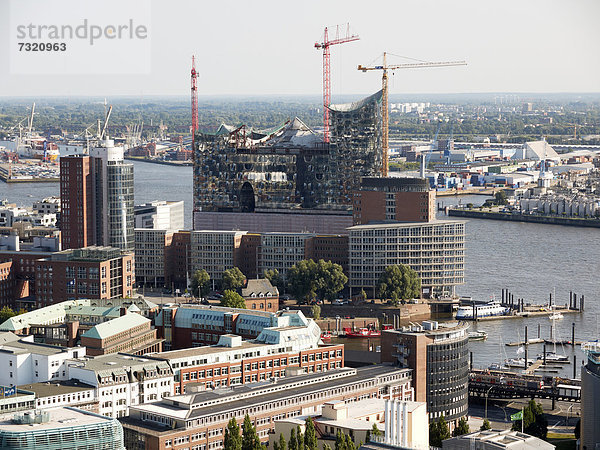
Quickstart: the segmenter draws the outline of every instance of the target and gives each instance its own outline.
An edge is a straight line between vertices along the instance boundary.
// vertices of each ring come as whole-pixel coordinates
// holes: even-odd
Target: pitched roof
[[[105,339],[116,334],[123,332],[140,325],[151,322],[150,320],[136,313],[129,313],[119,317],[96,325],[84,333],[81,337],[100,339]]]
[[[270,281],[266,279],[248,279],[247,282],[246,287],[242,288],[242,297],[266,297],[269,293],[271,297],[272,296],[278,296],[279,294],[278,289],[272,285]]]

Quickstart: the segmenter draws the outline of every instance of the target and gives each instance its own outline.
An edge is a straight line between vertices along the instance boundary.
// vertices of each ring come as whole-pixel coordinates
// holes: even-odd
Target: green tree
[[[239,268],[235,267],[230,269],[225,270],[222,275],[222,288],[225,290],[235,290],[244,286],[246,279],[245,275],[241,272]]]
[[[376,423],[373,423],[371,430],[367,430],[366,437],[365,442],[366,440],[366,443],[370,442],[372,437],[375,436],[380,436],[383,434],[382,433],[378,428]]]
[[[452,436],[457,437],[457,436],[461,436],[469,433],[471,431],[470,430],[469,426],[465,417],[461,417],[458,423],[458,424],[453,431]]]
[[[202,269],[195,272],[192,276],[191,284],[192,290],[192,295],[196,297],[205,297],[210,291],[210,277],[206,270]]]
[[[281,295],[282,292],[283,294],[284,288],[284,280],[277,269],[269,269],[271,270],[266,270],[264,273],[265,278],[266,278],[270,281],[273,286],[277,287]]]
[[[316,432],[314,424],[312,419],[310,416],[306,419],[305,424],[304,445],[306,450],[318,450],[318,444]]]
[[[523,431],[528,434],[545,440],[547,435],[548,426],[548,422],[544,414],[542,406],[540,403],[535,402],[535,400],[531,399],[528,404],[523,410]],[[518,420],[513,423],[512,430],[521,431],[521,420]]]
[[[291,267],[287,274],[288,290],[294,295],[297,300],[305,300],[309,301],[315,299],[318,295],[322,298],[333,301],[338,293],[343,289],[348,280],[339,264],[335,264],[330,261],[319,260],[318,262],[311,260],[303,260]]]
[[[342,291],[348,281],[348,277],[344,274],[341,266],[330,261],[319,260],[317,264],[317,271],[316,275],[317,281],[317,291],[321,298],[326,299],[332,302],[340,291]]]
[[[504,190],[501,190],[495,193],[494,203],[497,205],[507,205],[508,201],[506,193]]]
[[[379,294],[381,298],[397,298],[405,300],[420,297],[421,291],[421,281],[418,275],[413,269],[405,265],[401,264],[388,266],[380,276],[377,287]]]
[[[329,444],[325,443],[323,446],[323,450],[332,450],[331,446]]]
[[[295,428],[292,428],[290,434],[290,438],[288,444],[288,450],[298,450],[298,442],[297,440]]]
[[[345,435],[344,436],[338,428],[338,430],[336,434],[335,446],[335,450],[347,450]]]
[[[287,273],[287,277],[288,289],[297,300],[310,300],[316,297],[317,284],[316,283],[315,277],[317,270],[317,264],[312,260],[302,260],[290,268]]]
[[[367,297],[367,294],[365,290],[363,289],[360,290],[359,296],[362,301],[366,301]]]
[[[7,306],[5,306],[0,309],[0,324],[4,322],[10,318],[15,316],[16,315],[17,315],[14,310]]]
[[[442,441],[451,437],[449,429],[444,417],[445,416],[441,416],[437,422],[431,422],[429,426],[429,444],[434,447],[442,447]]]
[[[311,308],[311,312],[313,317],[315,320],[320,320],[321,308],[319,305],[313,305]]]
[[[241,450],[262,450],[262,445],[259,438],[255,428],[252,423],[250,417],[246,414],[242,427],[243,431],[242,436]]]
[[[296,432],[297,440],[298,450],[303,450],[304,448],[304,436],[301,429],[300,425],[299,424],[296,428]]]
[[[221,306],[233,308],[240,308],[245,309],[246,305],[245,301],[242,296],[235,292],[231,290],[226,290],[223,294],[220,302]]]
[[[286,450],[287,448],[287,446],[285,438],[283,434],[280,434],[279,441],[274,442],[274,450]]]
[[[484,431],[489,430],[491,429],[491,425],[488,419],[484,419],[483,423],[480,428],[480,431]]]
[[[242,438],[240,434],[240,430],[239,426],[234,418],[231,418],[225,430],[224,447],[225,450],[242,450]]]

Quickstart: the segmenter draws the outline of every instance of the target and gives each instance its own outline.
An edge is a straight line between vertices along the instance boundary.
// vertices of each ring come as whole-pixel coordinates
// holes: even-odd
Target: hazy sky
[[[0,52],[0,96],[41,95],[176,95],[189,93],[190,56],[196,53],[198,61],[200,95],[273,95],[320,94],[322,85],[322,52],[314,48],[315,41],[321,40],[324,27],[349,22],[352,30],[360,35],[360,41],[332,47],[332,94],[367,94],[380,88],[380,72],[361,73],[356,70],[357,64],[372,64],[383,51],[425,60],[467,60],[469,66],[438,69],[400,70],[390,78],[391,93],[540,92],[600,92],[600,0],[499,0],[294,1],[229,1],[169,0],[135,1],[133,6],[150,18],[151,58],[149,73],[138,75],[51,75],[41,66],[37,75],[11,75],[9,51],[12,47],[9,7],[33,11],[49,0],[0,0],[0,25],[3,31]],[[121,9],[108,5],[108,10],[117,20],[126,20]],[[68,24],[71,12],[59,11],[62,20]],[[91,8],[104,2],[80,0]],[[127,58],[128,48],[114,58]],[[408,61],[390,57],[390,63]],[[111,64],[111,57],[98,63]]]

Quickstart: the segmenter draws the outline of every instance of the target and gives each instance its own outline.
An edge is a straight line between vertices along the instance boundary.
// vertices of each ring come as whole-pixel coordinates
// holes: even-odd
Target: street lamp
[[[485,398],[485,418],[487,421],[488,402],[488,398],[490,391],[496,386],[492,386],[487,390]]]

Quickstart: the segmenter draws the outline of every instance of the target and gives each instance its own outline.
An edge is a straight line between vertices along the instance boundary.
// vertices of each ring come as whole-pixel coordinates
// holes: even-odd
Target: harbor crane
[[[382,130],[382,176],[387,178],[388,172],[389,148],[388,134],[389,136],[389,131],[388,90],[388,71],[392,71],[400,69],[412,69],[436,67],[462,66],[467,64],[466,61],[427,62],[419,62],[403,64],[387,65],[387,55],[385,51],[383,54],[383,65],[369,66],[358,65],[358,70],[364,72],[376,70],[383,70],[382,81],[382,119],[383,123]]]
[[[349,24],[346,24],[346,32],[344,36],[340,36],[340,25],[336,26],[336,31],[335,38],[330,41],[328,34],[328,28],[325,27],[324,32],[323,41],[314,43],[314,48],[323,50],[323,115],[324,137],[324,142],[329,143],[329,110],[328,108],[331,102],[331,91],[330,68],[330,46],[354,41],[359,40],[359,36],[355,34],[350,34]]]

